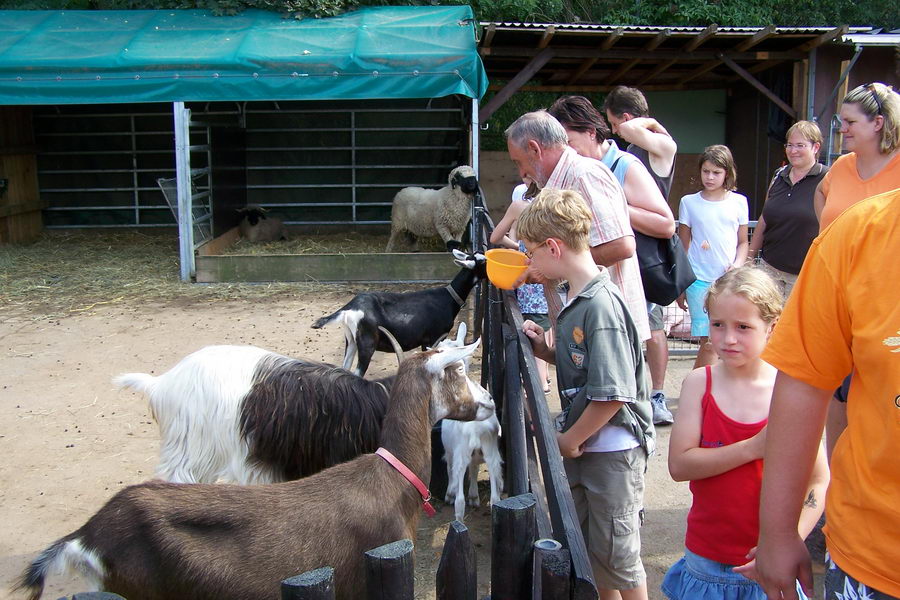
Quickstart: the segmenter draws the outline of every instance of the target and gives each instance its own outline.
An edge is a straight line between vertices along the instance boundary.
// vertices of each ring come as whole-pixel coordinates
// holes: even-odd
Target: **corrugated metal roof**
[[[900,45],[900,33],[857,33],[843,36],[843,41],[864,46],[896,46]]]
[[[624,34],[633,33],[658,33],[666,30],[672,35],[683,34],[695,35],[702,32],[707,28],[702,26],[684,26],[680,27],[666,26],[624,25],[581,23],[536,23],[483,21],[479,24],[484,28],[492,25],[496,28],[509,28],[523,30],[553,27],[557,30],[611,32],[621,28]],[[817,35],[826,33],[833,30],[834,26],[791,26],[774,28],[777,34],[802,34]],[[718,26],[717,34],[754,34],[765,29],[765,27],[756,27]],[[849,33],[863,33],[875,30],[868,26],[850,26]]]

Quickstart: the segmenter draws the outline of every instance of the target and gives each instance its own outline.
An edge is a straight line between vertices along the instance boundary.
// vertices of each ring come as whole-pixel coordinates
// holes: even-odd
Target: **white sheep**
[[[448,185],[439,189],[427,189],[419,187],[407,187],[400,190],[393,199],[391,233],[386,252],[392,252],[399,244],[402,237],[405,246],[413,245],[413,249],[418,249],[418,238],[440,237],[445,243],[448,250],[460,249],[462,235],[470,218],[474,196],[478,189],[478,182],[474,169],[469,166],[459,166],[452,170],[448,177]]]
[[[240,236],[251,243],[263,243],[288,239],[287,231],[282,218],[274,215],[267,215],[268,210],[258,205],[248,205],[236,211],[243,216],[239,224]]]

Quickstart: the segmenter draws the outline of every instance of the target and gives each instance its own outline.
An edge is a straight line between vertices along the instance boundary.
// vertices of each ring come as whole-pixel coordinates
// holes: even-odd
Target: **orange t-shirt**
[[[863,199],[892,190],[900,188],[900,152],[874,176],[864,180],[860,178],[857,168],[855,153],[850,153],[839,157],[822,180],[820,190],[827,199],[820,218],[820,232],[824,230],[832,221],[849,207]]]
[[[900,405],[900,294],[897,290],[900,269],[900,188],[860,202],[850,208],[813,242],[796,286],[761,358],[792,377],[820,389],[834,389],[852,368],[853,376],[848,399],[848,427],[838,441],[831,462],[831,480],[825,505],[827,546],[834,561],[851,576],[884,593],[900,598]]]

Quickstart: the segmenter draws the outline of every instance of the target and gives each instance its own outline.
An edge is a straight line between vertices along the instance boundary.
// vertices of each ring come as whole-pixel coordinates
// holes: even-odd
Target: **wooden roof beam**
[[[641,58],[633,58],[626,62],[610,76],[604,81],[604,85],[611,85],[619,79],[623,75],[640,62]],[[671,35],[671,30],[667,28],[661,31],[642,48],[643,51],[653,51]]]
[[[758,32],[749,38],[737,44],[734,48],[735,51],[742,52],[747,50],[757,45],[761,42],[776,34],[776,25],[769,25]]]
[[[771,91],[751,74],[736,63],[731,58],[721,53],[719,59],[765,96],[777,106],[794,119],[797,119],[797,114],[795,110]]]
[[[494,112],[502,106],[509,98],[532,78],[547,62],[553,58],[555,52],[550,48],[546,48],[542,50],[493,97],[479,110],[479,122],[486,123]]]
[[[490,23],[484,31],[484,34],[480,46],[483,48],[489,48],[492,42],[494,36],[496,32],[496,26],[494,23]]]
[[[547,47],[550,42],[555,34],[556,30],[555,25],[550,25],[544,30],[541,38],[536,47],[539,49],[543,49]]]
[[[663,62],[658,65],[651,71],[639,80],[637,82],[634,86],[639,88],[647,82],[653,79],[668,69],[678,61],[671,59]]]
[[[624,36],[624,27],[618,27],[611,32],[599,47],[600,51],[606,51],[610,49],[616,42]]]
[[[720,65],[723,61],[716,59],[703,64],[679,79],[678,78],[677,84],[682,85],[710,71]]]
[[[690,52],[694,50],[716,34],[719,26],[715,23],[710,25],[703,31],[692,38],[682,49],[687,52]]]
[[[711,24],[702,32],[693,37],[682,49],[684,52],[692,52],[710,38],[716,35],[718,28],[718,24]],[[667,70],[678,61],[675,59],[670,59],[661,63],[650,72],[639,80],[635,86],[639,87]]]
[[[567,80],[567,85],[572,85],[582,77],[597,61],[599,56],[589,58],[585,59]],[[617,27],[610,35],[606,37],[598,49],[598,53],[607,52],[624,34],[624,27]]]
[[[759,31],[751,37],[746,39],[734,46],[733,50],[737,52],[744,52],[757,45],[764,40],[776,34],[776,26],[770,25]],[[710,71],[724,62],[718,58],[701,65],[678,80],[678,84],[682,85],[693,79]]]
[[[806,42],[795,48],[798,51],[806,52],[844,35],[848,33],[849,29],[848,25],[842,25],[835,28],[830,31],[820,35],[813,39]]]

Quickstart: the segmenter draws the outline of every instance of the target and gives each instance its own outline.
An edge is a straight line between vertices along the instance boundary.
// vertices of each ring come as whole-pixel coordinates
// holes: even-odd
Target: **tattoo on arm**
[[[808,495],[806,499],[803,504],[811,508],[816,508],[818,503],[814,491],[810,490]]]

